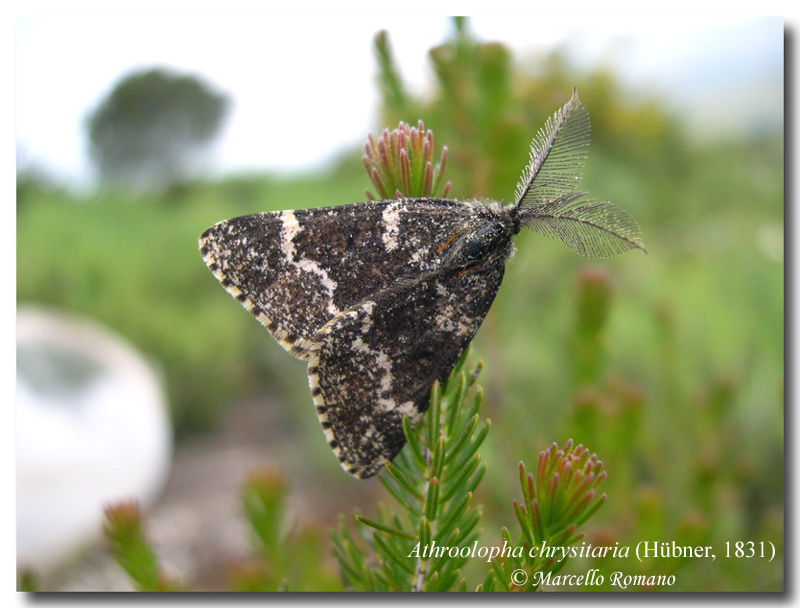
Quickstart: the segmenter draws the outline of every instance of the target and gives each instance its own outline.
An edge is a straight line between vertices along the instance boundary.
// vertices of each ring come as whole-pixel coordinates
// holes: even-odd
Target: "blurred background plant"
[[[268,468],[251,472],[241,489],[242,516],[250,529],[251,555],[237,564],[230,564],[225,574],[228,591],[340,591],[342,587],[331,564],[324,558],[326,544],[320,530],[312,526],[298,529],[287,513],[286,507],[289,491],[287,483],[279,473]],[[146,531],[147,521],[138,504],[129,501],[111,505],[105,511],[104,535],[118,565],[123,569],[136,590],[153,592],[206,590],[202,581],[194,581],[192,586],[187,586],[176,577],[166,574],[155,549],[157,545]],[[19,582],[20,587],[32,585],[31,580]],[[209,545],[204,550],[214,550]]]
[[[448,149],[447,166],[452,198],[491,197],[508,202],[527,159],[530,139],[548,116],[568,99],[574,84],[593,121],[592,142],[582,184],[597,198],[618,203],[640,222],[649,256],[625,255],[598,266],[526,231],[520,235],[501,290],[471,349],[486,362],[484,408],[494,427],[481,449],[492,474],[484,479],[475,499],[483,505],[480,542],[489,545],[508,514],[508,497],[518,494],[517,461],[535,458],[533,448],[569,437],[603,455],[604,466],[615,473],[603,485],[611,499],[595,516],[586,541],[613,546],[647,540],[716,545],[735,540],[772,541],[780,551],[775,562],[742,559],[641,562],[616,558],[575,560],[568,569],[596,568],[646,574],[681,572],[674,590],[773,590],[783,588],[784,476],[783,376],[783,130],[763,129],[703,140],[689,137],[660,99],[627,90],[611,69],[580,70],[559,49],[521,65],[502,44],[477,41],[465,19],[456,19],[449,39],[429,52],[435,78],[425,96],[410,91],[397,67],[387,33],[375,36],[384,126],[422,121]],[[251,177],[182,181],[160,193],[114,189],[79,196],[28,173],[17,185],[17,301],[53,304],[89,315],[114,328],[163,366],[179,445],[211,431],[254,395],[273,395],[292,432],[292,449],[277,456],[293,476],[299,464],[323,487],[370,501],[370,494],[342,475],[320,437],[302,366],[287,356],[210,278],[195,249],[196,236],[219,219],[265,210],[309,207],[361,200],[365,185],[360,151],[353,151],[332,170],[297,178]]]

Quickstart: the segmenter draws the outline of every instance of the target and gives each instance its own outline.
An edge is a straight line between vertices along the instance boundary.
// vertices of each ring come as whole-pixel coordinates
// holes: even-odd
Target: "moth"
[[[571,99],[551,117],[533,139],[528,164],[517,187],[514,202],[508,205],[436,198],[400,198],[320,208],[259,213],[219,222],[203,233],[198,242],[205,263],[220,282],[293,356],[306,361],[311,393],[326,439],[345,471],[359,478],[372,477],[401,450],[405,442],[402,426],[403,415],[416,425],[426,411],[433,382],[445,380],[480,327],[500,287],[506,263],[514,252],[513,238],[525,227],[554,238],[586,257],[609,257],[629,249],[644,249],[637,223],[612,203],[591,201],[578,187],[591,131],[588,116],[574,89]]]

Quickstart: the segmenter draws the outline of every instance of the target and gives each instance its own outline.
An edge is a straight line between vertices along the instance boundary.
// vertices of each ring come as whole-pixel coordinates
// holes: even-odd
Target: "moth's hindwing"
[[[421,279],[402,281],[336,316],[319,331],[310,352],[308,372],[310,385],[318,414],[329,443],[346,471],[360,478],[370,477],[399,452],[405,442],[401,418],[406,414],[415,425],[428,407],[429,395],[434,380],[444,381],[463,353],[485,317],[501,283],[505,259],[497,257],[470,268],[435,273]]]
[[[228,292],[259,320],[282,346],[299,358],[306,359],[316,332],[338,314],[403,279],[424,277],[436,267],[442,248],[462,231],[488,213],[483,205],[443,199],[400,199],[304,210],[269,212],[239,217],[216,224],[200,236],[200,250],[207,265]]]

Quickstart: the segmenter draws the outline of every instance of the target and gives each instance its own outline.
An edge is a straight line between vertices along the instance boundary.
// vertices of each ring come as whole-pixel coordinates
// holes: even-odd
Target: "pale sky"
[[[16,139],[20,163],[36,163],[63,180],[84,184],[90,172],[83,128],[87,114],[124,74],[132,70],[159,66],[200,75],[210,84],[231,97],[233,104],[214,154],[216,173],[249,170],[301,170],[322,165],[346,147],[362,143],[368,130],[376,131],[378,97],[372,40],[376,31],[387,28],[401,71],[414,91],[424,91],[433,79],[427,56],[428,49],[444,40],[452,26],[446,17],[350,16],[251,16],[177,17],[163,16],[90,16],[17,18],[16,31]],[[481,40],[499,40],[510,46],[517,60],[558,45],[566,47],[576,64],[586,68],[610,62],[630,85],[662,91],[673,106],[694,111],[698,122],[712,126],[713,121],[735,120],[724,112],[740,111],[769,115],[782,113],[782,85],[780,74],[783,51],[783,20],[724,17],[481,16],[472,18],[472,28]],[[734,97],[726,91],[740,79],[745,98]],[[768,73],[772,84],[753,86],[752,77]]]

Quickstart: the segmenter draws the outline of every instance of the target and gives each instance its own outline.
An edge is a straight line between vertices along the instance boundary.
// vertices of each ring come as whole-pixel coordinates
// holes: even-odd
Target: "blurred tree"
[[[159,68],[132,74],[122,79],[90,115],[87,122],[91,159],[104,182],[124,184],[140,188],[167,186],[186,179],[194,172],[220,127],[230,101],[226,96],[212,90],[195,76],[171,74]]]

